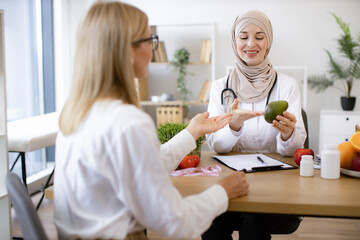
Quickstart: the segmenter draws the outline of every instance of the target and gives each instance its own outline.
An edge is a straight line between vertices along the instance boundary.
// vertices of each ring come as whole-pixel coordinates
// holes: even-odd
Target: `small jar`
[[[338,179],[340,176],[340,151],[338,150],[336,145],[330,144],[326,144],[324,149],[321,154],[321,177],[325,179]]]
[[[305,177],[309,177],[313,176],[314,172],[314,165],[313,156],[311,155],[302,155],[300,163],[300,175]]]

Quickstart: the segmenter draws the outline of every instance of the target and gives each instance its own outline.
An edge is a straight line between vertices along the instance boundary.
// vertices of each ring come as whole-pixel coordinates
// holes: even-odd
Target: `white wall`
[[[273,45],[269,57],[273,65],[305,65],[308,69],[308,74],[315,74],[326,73],[328,58],[324,50],[327,49],[336,55],[337,47],[335,39],[341,34],[340,30],[329,12],[333,12],[342,18],[345,22],[350,23],[350,29],[355,37],[360,31],[360,17],[358,13],[360,8],[360,1],[356,0],[304,0],[300,1],[294,0],[254,0],[250,1],[238,0],[173,0],[169,1],[161,0],[124,0],[138,7],[148,14],[151,24],[167,24],[204,23],[215,22],[217,27],[216,32],[216,78],[222,77],[225,73],[225,66],[233,64],[234,60],[230,42],[230,30],[235,17],[249,10],[256,9],[263,11],[272,22],[274,34]],[[310,147],[318,152],[319,113],[321,109],[341,109],[340,102],[341,93],[334,89],[329,89],[322,94],[317,94],[309,90],[307,94],[307,112],[309,121],[310,141]],[[81,1],[76,1],[62,0],[70,6],[74,6],[69,15],[71,29],[69,35],[70,39],[75,37],[74,29],[80,16],[93,0]],[[360,81],[357,81],[351,95],[357,96],[357,103],[354,111],[360,111]],[[69,55],[73,55],[73,46]],[[69,75],[64,82],[68,82]]]

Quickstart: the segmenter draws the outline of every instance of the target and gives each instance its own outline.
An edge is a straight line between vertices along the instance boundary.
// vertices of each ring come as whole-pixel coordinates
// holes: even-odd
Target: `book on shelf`
[[[201,43],[201,49],[200,62],[205,63],[209,63],[211,62],[212,46],[212,41],[210,40],[202,40]]]
[[[150,25],[150,30],[151,34],[157,34],[157,26],[155,25]],[[160,58],[155,56],[158,54],[157,53],[157,50],[153,52],[153,55],[152,62],[158,62],[156,61]]]
[[[202,101],[203,102],[205,103],[209,101],[209,96],[212,83],[209,79],[208,81],[207,79],[206,90],[203,96]]]
[[[157,34],[157,26],[156,25],[152,25],[151,24],[150,29],[151,34]]]
[[[166,54],[165,45],[163,41],[160,41],[159,44],[159,50],[161,62],[168,62],[167,56]]]
[[[139,100],[141,101],[145,101],[149,99],[148,79],[147,77],[146,77],[144,78],[135,78],[135,83],[138,96]]]
[[[197,99],[197,102],[200,103],[202,102],[202,99],[206,89],[207,81],[209,80],[205,80],[203,84]]]
[[[157,50],[154,51],[153,62],[159,62],[164,63],[168,62],[167,56],[166,54],[165,45],[163,41],[159,41],[159,44]]]
[[[205,80],[205,81],[202,87],[198,96],[197,101],[199,103],[203,103],[204,101],[204,103],[208,102],[209,98],[209,95],[211,87],[211,81],[209,80]]]
[[[206,40],[201,40],[201,47],[200,58],[200,62],[204,62],[204,61],[205,50]]]

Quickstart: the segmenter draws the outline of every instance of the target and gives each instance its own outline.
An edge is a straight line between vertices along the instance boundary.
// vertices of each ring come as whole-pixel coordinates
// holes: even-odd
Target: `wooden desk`
[[[328,180],[320,178],[320,170],[314,169],[314,177],[301,177],[298,169],[286,170],[252,173],[245,174],[250,185],[250,190],[247,196],[231,200],[229,206],[229,211],[235,211],[261,213],[273,213],[290,214],[314,216],[320,216],[354,218],[360,218],[360,179],[350,177],[343,175],[338,180]],[[172,180],[177,189],[185,196],[198,193],[206,189],[219,181],[219,177],[202,176],[200,177],[173,177]],[[222,167],[222,177],[233,172],[233,170],[211,159],[213,153],[209,152],[202,152],[201,161],[201,166],[206,166],[216,163]],[[283,157],[277,154],[265,154],[290,164],[294,165],[293,158],[289,158]]]
[[[343,175],[338,180],[328,180],[320,178],[320,170],[314,170],[314,177],[301,177],[298,169],[284,170],[267,172],[249,173],[245,174],[250,185],[250,190],[248,195],[237,199],[231,200],[229,206],[229,211],[235,211],[259,213],[270,213],[293,214],[307,216],[340,217],[347,218],[360,218],[360,179],[350,177]],[[233,172],[234,171],[221,164],[211,159],[213,152],[202,152],[201,161],[200,166],[207,166],[213,164],[219,164],[222,168],[222,173],[220,177],[203,176],[197,177],[172,177],[173,183],[183,196],[186,196],[199,193],[218,182],[220,178]],[[293,158],[289,158],[283,157],[277,154],[265,154],[293,165]],[[46,197],[53,197],[52,193],[53,189],[48,187]]]

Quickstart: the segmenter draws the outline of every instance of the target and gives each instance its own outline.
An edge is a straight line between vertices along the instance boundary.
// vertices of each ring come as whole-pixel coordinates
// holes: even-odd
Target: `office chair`
[[[302,109],[301,111],[304,124],[307,135],[307,136],[304,143],[304,148],[309,148],[309,137],[308,124],[307,115],[305,111],[305,110]]]
[[[23,238],[26,240],[46,240],[48,239],[45,233],[30,197],[25,186],[17,175],[13,173],[9,172],[6,177],[6,184],[9,196],[10,196],[11,202],[14,208],[23,234]]]

